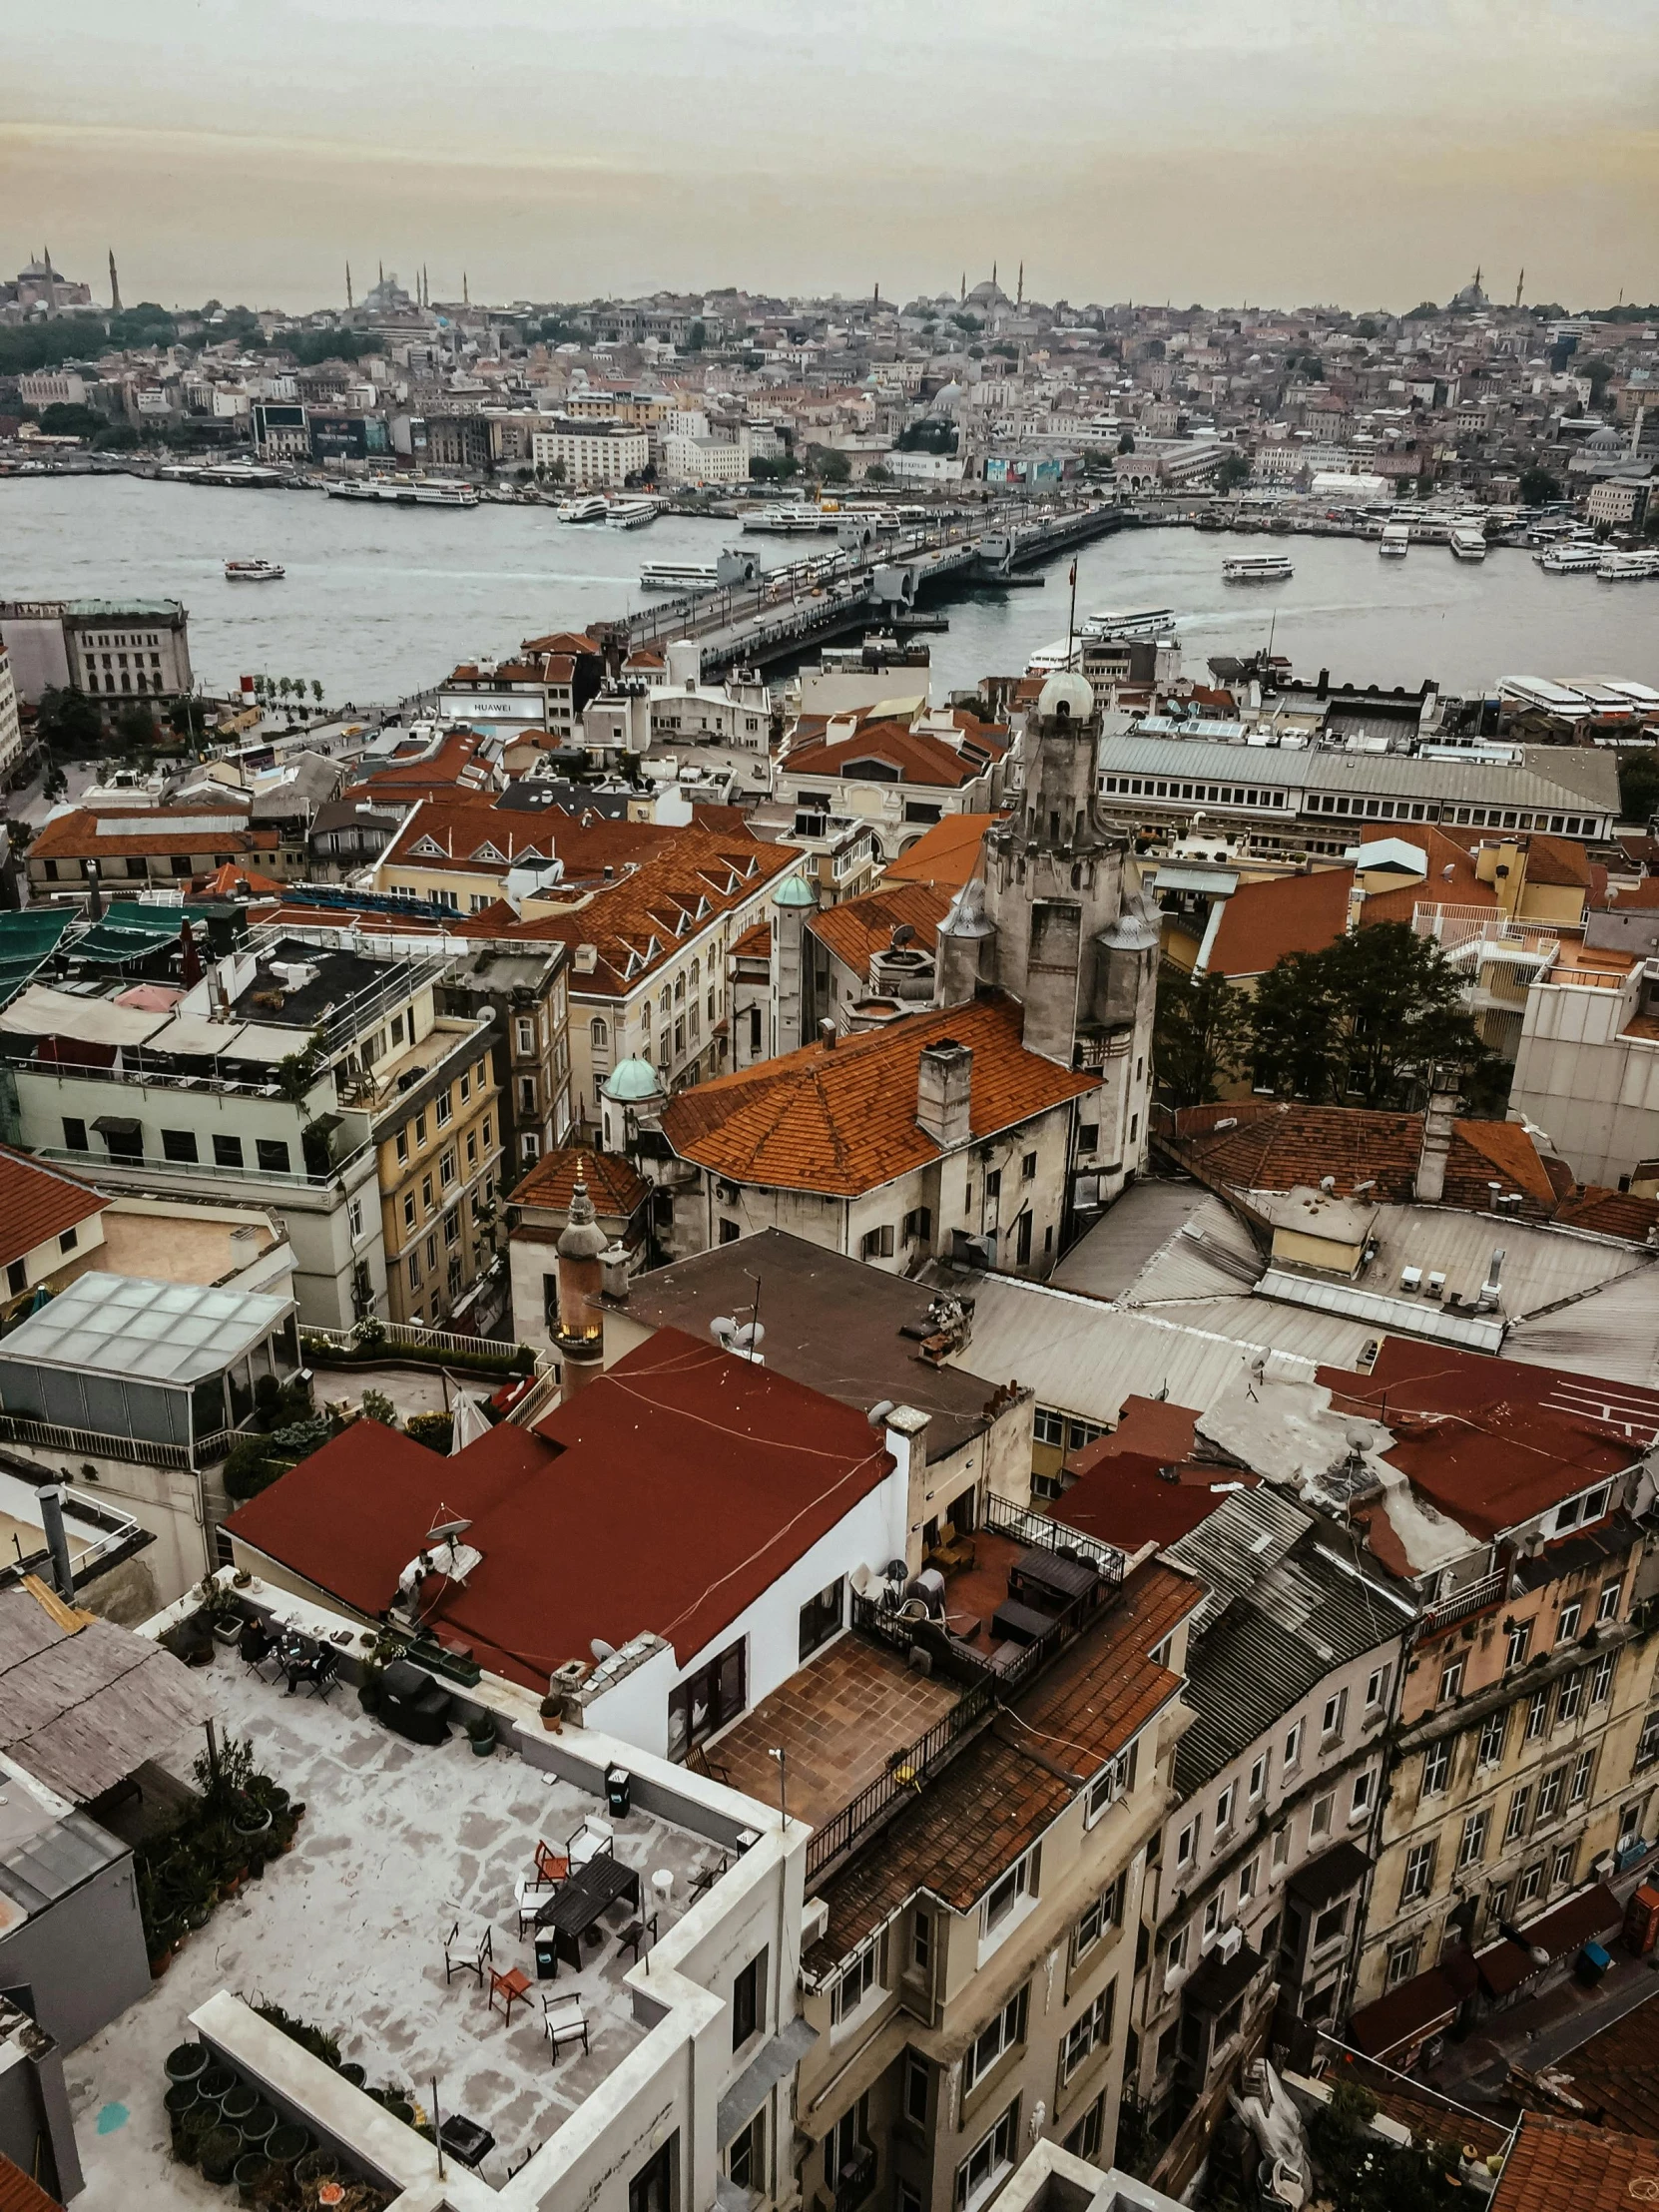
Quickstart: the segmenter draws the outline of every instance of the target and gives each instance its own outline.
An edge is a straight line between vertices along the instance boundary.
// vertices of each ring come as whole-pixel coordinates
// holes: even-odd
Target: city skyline
[[[49,242],[60,267],[90,276],[114,243],[128,297],[184,303],[214,294],[299,310],[343,300],[343,265],[432,270],[433,295],[546,299],[740,283],[775,292],[908,295],[1023,262],[1035,297],[1407,306],[1449,293],[1480,263],[1503,297],[1524,266],[1529,297],[1580,306],[1659,295],[1659,227],[1651,222],[1652,131],[1629,124],[1654,73],[1650,15],[1627,0],[1495,12],[1478,0],[1410,1],[1382,23],[1348,0],[1275,8],[1194,0],[1172,17],[1121,0],[1088,12],[1060,0],[1018,14],[983,4],[956,13],[943,46],[913,5],[778,17],[740,0],[692,18],[661,0],[634,0],[603,23],[518,0],[427,0],[411,10],[360,0],[322,15],[296,1],[259,11],[225,0],[210,36],[185,0],[157,0],[139,37],[128,14],[92,0],[72,74],[49,21],[12,31],[13,121],[0,128],[0,191],[21,237]]]

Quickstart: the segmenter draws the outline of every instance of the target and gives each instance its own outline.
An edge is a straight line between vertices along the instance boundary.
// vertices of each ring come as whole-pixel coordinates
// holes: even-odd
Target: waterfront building
[[[106,701],[140,695],[166,697],[189,693],[195,686],[188,648],[188,611],[177,601],[52,600],[0,603],[0,641],[10,653],[19,697],[35,705],[47,688],[70,688]]]
[[[531,437],[532,461],[537,471],[548,473],[563,469],[559,481],[572,489],[584,491],[622,488],[630,478],[642,474],[651,461],[651,438],[645,430],[614,422],[552,417],[546,429],[537,429]]]

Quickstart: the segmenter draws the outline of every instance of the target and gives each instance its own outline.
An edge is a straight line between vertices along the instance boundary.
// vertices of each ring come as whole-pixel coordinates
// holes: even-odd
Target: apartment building
[[[908,723],[857,715],[826,719],[821,730],[798,729],[777,769],[776,796],[779,804],[809,815],[853,819],[871,827],[883,858],[892,859],[948,814],[989,812],[999,800],[998,770],[1007,748],[1007,731],[980,723],[964,710],[924,710]]]
[[[645,471],[651,460],[651,436],[646,429],[609,421],[553,417],[547,428],[535,430],[531,438],[532,463],[539,473],[562,471],[559,480],[574,490],[587,491],[619,488]]]
[[[194,682],[188,646],[188,614],[182,603],[171,601],[115,601],[91,599],[0,602],[0,640],[11,656],[18,695],[32,705],[50,688],[70,688],[111,701],[140,696],[173,696],[191,692]]]
[[[453,959],[439,990],[439,1006],[445,1012],[490,1020],[490,1041],[499,1087],[501,1178],[507,1186],[543,1155],[562,1146],[574,1123],[569,1026],[568,947],[557,942],[516,947],[478,946]]]
[[[1509,1111],[1547,1130],[1552,1145],[1582,1181],[1622,1188],[1659,1155],[1659,964],[1642,938],[1634,941],[1614,914],[1593,914],[1587,921],[1581,946],[1564,939],[1539,945],[1525,984]]]
[[[74,808],[47,823],[32,841],[26,864],[32,902],[44,902],[75,888],[87,891],[93,884],[115,894],[135,886],[171,888],[234,863],[271,875],[302,872],[303,846],[298,847],[299,867],[285,860],[277,828],[251,825],[245,811],[230,805],[223,812],[208,812],[199,807],[100,812]]]
[[[9,787],[16,776],[22,760],[22,744],[17,695],[9,654],[4,645],[0,643],[0,788]]]
[[[569,746],[578,728],[575,658],[568,654],[526,652],[515,658],[459,664],[437,689],[437,713],[445,719],[512,737],[523,731],[545,731],[552,746]]]

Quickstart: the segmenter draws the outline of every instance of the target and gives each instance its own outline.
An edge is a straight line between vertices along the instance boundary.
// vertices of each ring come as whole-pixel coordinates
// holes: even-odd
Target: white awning
[[[10,1033],[40,1037],[56,1035],[120,1048],[141,1045],[173,1018],[167,1009],[138,1009],[122,1006],[107,998],[85,998],[44,986],[31,986],[0,1014],[0,1028]]]
[[[146,1050],[186,1057],[213,1057],[232,1053],[236,1040],[245,1033],[246,1024],[211,1022],[199,1016],[177,1014],[169,1023],[146,1041]]]

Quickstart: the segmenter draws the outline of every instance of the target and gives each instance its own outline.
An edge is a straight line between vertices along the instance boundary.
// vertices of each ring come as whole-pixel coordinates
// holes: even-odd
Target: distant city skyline
[[[1385,12],[1351,0],[1193,0],[1159,9],[1137,0],[963,0],[946,26],[917,0],[780,9],[731,0],[690,12],[668,0],[623,0],[601,14],[528,0],[154,1],[144,10],[84,0],[69,54],[62,20],[42,11],[8,27],[9,121],[0,126],[0,196],[15,259],[50,243],[56,264],[104,291],[105,255],[115,246],[126,298],[190,304],[212,295],[297,310],[343,302],[343,269],[430,270],[433,296],[547,299],[736,283],[771,292],[911,295],[1024,263],[1034,297],[1408,307],[1450,295],[1479,263],[1501,298],[1525,266],[1528,297],[1581,305],[1659,297],[1651,112],[1659,33],[1646,0],[1400,0]]]

